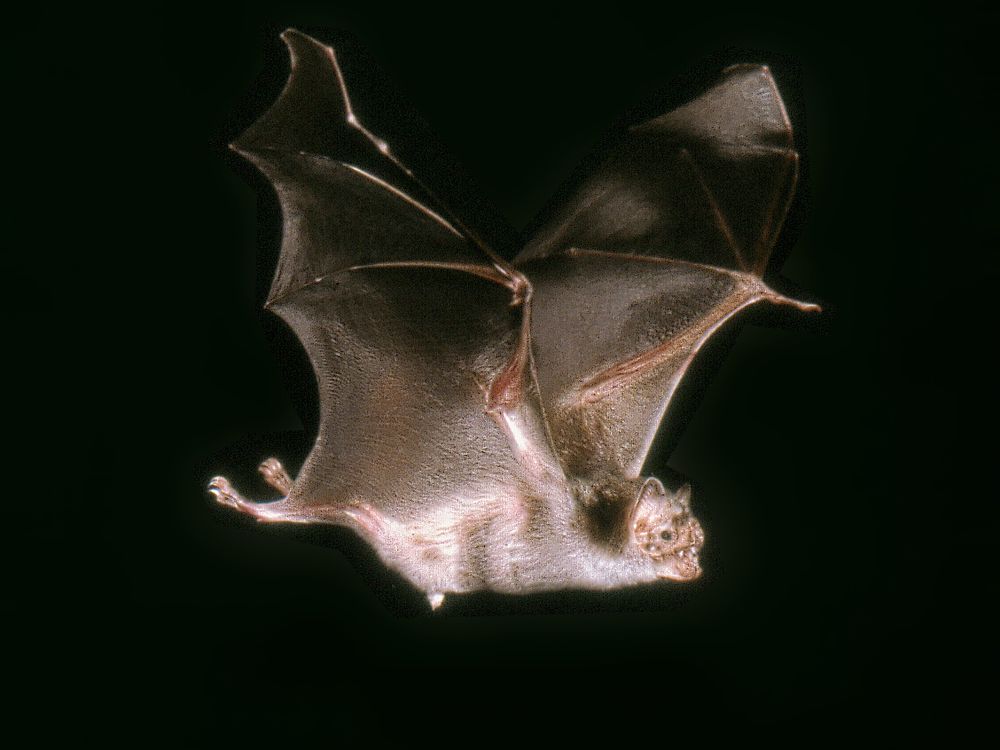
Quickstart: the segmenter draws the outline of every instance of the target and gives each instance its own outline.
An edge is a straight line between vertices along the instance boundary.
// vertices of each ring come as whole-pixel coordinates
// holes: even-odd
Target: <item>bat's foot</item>
[[[292,479],[284,468],[280,461],[273,457],[265,460],[259,465],[258,470],[269,485],[278,491],[285,497],[290,493],[292,486]]]
[[[209,481],[208,490],[220,504],[233,508],[241,512],[252,516],[260,521],[272,521],[285,520],[285,514],[278,511],[279,503],[257,503],[246,499],[239,494],[226,478],[218,476]]]
[[[254,504],[240,495],[225,477],[217,476],[210,480],[208,486],[208,490],[220,504],[233,508],[242,512],[251,513],[250,509]]]

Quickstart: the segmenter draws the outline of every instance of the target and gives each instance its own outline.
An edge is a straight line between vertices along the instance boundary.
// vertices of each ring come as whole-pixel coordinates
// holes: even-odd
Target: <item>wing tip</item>
[[[297,151],[305,150],[300,142],[303,137],[309,140],[309,133],[300,133],[296,123],[289,123],[289,110],[298,113],[300,120],[304,111],[314,120],[344,118],[350,124],[353,117],[350,100],[334,49],[311,36],[293,27],[288,27],[278,35],[287,49],[289,58],[289,71],[284,87],[279,95],[263,113],[229,144],[229,148],[249,159],[249,152],[272,148],[278,144],[286,150]]]
[[[806,302],[789,297],[768,289],[764,297],[768,301],[776,304],[793,307],[802,312],[811,313],[822,313],[822,307],[818,303]]]
[[[338,79],[340,78],[339,71],[339,65],[336,60],[336,53],[333,47],[293,27],[289,27],[280,33],[279,37],[285,45],[289,52],[291,62],[292,72],[304,61],[308,58],[309,53],[319,53],[323,64],[330,63],[337,72]]]
[[[238,137],[232,142],[227,145],[227,149],[232,153],[236,154],[261,169],[261,158],[264,152],[259,148],[255,148],[255,142],[251,139],[245,138],[246,132]]]
[[[252,140],[245,137],[249,129],[243,133],[231,142],[227,144],[227,150],[232,153],[237,155],[257,167],[260,168],[256,158]]]
[[[323,49],[327,49],[328,47],[313,37],[293,27],[288,27],[279,34],[279,37],[293,55],[299,45],[306,45]]]

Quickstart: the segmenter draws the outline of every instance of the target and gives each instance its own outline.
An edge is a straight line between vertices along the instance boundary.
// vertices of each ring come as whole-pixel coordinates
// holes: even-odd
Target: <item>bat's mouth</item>
[[[691,580],[701,576],[700,551],[704,541],[704,534],[701,525],[685,507],[681,512],[670,515],[657,524],[645,523],[641,521],[635,526],[635,538],[643,552],[652,559],[656,577],[681,581]]]
[[[655,563],[657,577],[671,580],[686,581],[698,578],[702,571],[699,561],[700,544],[696,545],[692,544],[671,553]]]

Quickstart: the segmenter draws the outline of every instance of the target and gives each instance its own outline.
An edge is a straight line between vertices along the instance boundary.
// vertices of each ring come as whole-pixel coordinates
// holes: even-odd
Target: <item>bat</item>
[[[208,486],[217,501],[263,522],[342,525],[354,531],[438,608],[447,595],[480,590],[521,593],[568,588],[605,590],[660,580],[689,581],[699,576],[704,531],[692,511],[690,484],[669,491],[657,478],[642,476],[643,463],[668,406],[700,348],[740,311],[759,303],[790,305],[807,312],[819,307],[784,296],[763,282],[770,255],[793,195],[799,163],[786,110],[767,66],[739,65],[724,70],[716,84],[683,106],[633,127],[510,262],[497,254],[441,202],[355,114],[335,50],[291,28],[281,35],[291,56],[291,74],[277,101],[230,146],[267,176],[278,196],[284,221],[280,255],[265,307],[285,321],[301,341],[316,373],[321,417],[315,444],[294,481],[274,457],[258,468],[282,499],[263,503],[246,499],[222,476]]]

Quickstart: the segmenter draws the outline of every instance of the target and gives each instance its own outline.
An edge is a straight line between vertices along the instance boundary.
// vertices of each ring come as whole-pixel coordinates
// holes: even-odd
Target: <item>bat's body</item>
[[[685,580],[699,576],[698,552],[705,537],[691,511],[689,487],[669,493],[657,479],[640,477],[643,461],[676,387],[703,343],[734,314],[760,301],[811,307],[774,293],[761,279],[793,189],[797,161],[787,117],[766,67],[731,68],[719,84],[686,106],[632,129],[629,137],[511,263],[495,255],[444,209],[432,209],[392,182],[422,190],[420,183],[354,115],[333,50],[290,30],[283,36],[292,53],[292,75],[278,102],[232,146],[264,171],[278,191],[284,216],[284,244],[267,306],[283,318],[303,341],[317,374],[322,414],[316,444],[294,482],[274,458],[261,465],[263,477],[285,497],[269,504],[245,500],[221,477],[209,486],[219,500],[263,521],[336,524],[351,527],[437,606],[448,593],[487,589],[512,593],[562,588],[606,589],[665,578]],[[374,169],[338,160],[349,139],[360,140],[376,158]]]

